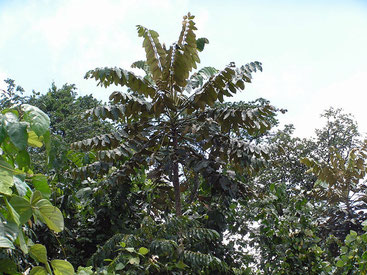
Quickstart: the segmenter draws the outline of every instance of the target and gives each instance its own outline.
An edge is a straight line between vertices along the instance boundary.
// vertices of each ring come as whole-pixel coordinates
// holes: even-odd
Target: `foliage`
[[[361,223],[367,218],[363,210],[367,208],[365,192],[365,183],[362,181],[365,177],[367,167],[365,161],[367,154],[367,140],[361,146],[350,150],[347,159],[343,158],[341,152],[332,147],[330,148],[329,159],[329,163],[319,162],[309,158],[304,158],[301,161],[310,168],[309,171],[315,174],[318,178],[313,191],[314,195],[320,200],[325,202],[329,205],[336,206],[337,210],[329,213],[325,222],[320,225],[325,228],[325,232],[331,232],[339,238],[343,240],[348,232],[352,229],[362,233],[362,228]]]
[[[258,270],[265,274],[328,274],[321,271],[325,272],[331,267],[323,261],[324,252],[320,244],[321,239],[317,237],[318,230],[316,221],[313,215],[314,207],[302,191],[295,195],[295,192],[289,193],[285,184],[271,184],[266,195],[262,198],[260,202],[252,202],[251,208],[255,223],[250,231],[250,244],[257,252],[258,257],[255,256],[255,261],[258,265]]]
[[[314,157],[321,160],[325,162],[330,162],[330,154],[332,154],[329,149],[331,147],[335,148],[343,158],[347,158],[350,151],[351,150],[359,145],[360,145],[360,134],[358,130],[358,125],[351,114],[344,113],[342,109],[338,108],[336,109],[331,107],[323,112],[321,115],[321,117],[326,119],[326,125],[321,129],[316,129],[316,137],[318,145],[315,149]]]
[[[34,251],[35,247],[31,238],[31,231],[40,223],[46,224],[49,229],[57,233],[64,229],[64,222],[62,214],[58,208],[52,205],[48,199],[51,193],[48,185],[46,176],[39,174],[34,174],[32,170],[32,165],[29,154],[27,150],[28,146],[49,146],[49,129],[50,121],[47,115],[36,107],[27,104],[23,104],[16,108],[3,110],[0,115],[0,150],[1,154],[0,159],[0,196],[1,200],[0,209],[0,254],[3,259],[0,271],[12,274],[17,274],[17,270],[20,266],[28,265],[30,261],[24,256],[30,252]]]
[[[212,254],[210,254],[212,250],[207,246],[211,243],[216,244],[219,239],[219,234],[214,230],[201,227],[198,219],[193,217],[182,216],[177,218],[171,218],[166,222],[158,223],[148,216],[144,218],[140,228],[133,234],[119,234],[115,235],[91,257],[90,264],[95,266],[99,266],[103,265],[106,258],[113,258],[107,267],[110,272],[121,272],[125,274],[178,274],[183,271],[187,274],[192,274],[199,270],[203,273],[213,272],[219,274],[227,269],[226,264]]]
[[[75,85],[66,84],[58,89],[54,83],[48,93],[23,96],[24,90],[11,79],[5,80],[9,87],[0,94],[0,203],[0,274],[74,274],[74,267],[79,266],[75,274],[361,274],[367,274],[366,171],[367,141],[361,141],[357,123],[340,109],[330,108],[321,115],[326,121],[325,127],[316,130],[316,138],[295,138],[292,124],[269,133],[270,128],[278,125],[277,113],[286,111],[271,106],[269,101],[261,98],[251,102],[225,102],[225,97],[229,97],[242,90],[250,83],[254,72],[262,71],[262,63],[255,61],[239,67],[232,62],[221,70],[211,67],[197,68],[200,53],[209,42],[206,38],[197,38],[194,17],[190,14],[184,17],[178,40],[168,48],[160,44],[158,32],[137,25],[138,34],[142,39],[147,59],[134,62],[131,67],[145,71],[143,78],[121,68],[97,68],[87,72],[85,78],[93,78],[106,88],[114,84],[128,90],[112,92],[109,105],[102,105],[91,96],[77,97]]]
[[[15,106],[16,106],[22,103],[27,103],[25,102],[26,98],[24,97],[23,96],[24,90],[20,85],[16,86],[15,81],[12,79],[7,79],[3,81],[8,85],[6,90],[4,90],[0,89],[1,94],[0,95],[0,108],[1,110]]]
[[[40,94],[35,92],[27,99],[27,103],[39,108],[50,117],[51,147],[49,154],[49,162],[48,169],[45,166],[45,164],[39,161],[37,168],[44,171],[51,169],[59,172],[63,171],[65,167],[70,165],[69,157],[71,158],[69,150],[70,143],[74,142],[80,139],[84,139],[110,131],[110,124],[106,122],[94,121],[82,118],[82,114],[87,110],[100,104],[101,103],[90,95],[84,96],[77,96],[75,84],[64,84],[60,89],[53,82],[52,86],[46,94]],[[34,153],[37,158],[37,151]]]
[[[336,262],[335,266],[337,267],[335,273],[338,274],[367,274],[367,233],[365,232],[362,235],[358,235],[356,231],[351,230],[349,234],[346,237],[344,243],[340,245],[340,255],[336,258]],[[363,224],[365,231],[367,230],[366,223],[365,221]]]

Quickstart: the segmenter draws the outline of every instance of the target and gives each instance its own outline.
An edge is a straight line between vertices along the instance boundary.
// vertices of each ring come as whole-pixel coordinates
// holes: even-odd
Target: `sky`
[[[181,29],[182,16],[190,12],[194,15],[198,29],[197,36],[208,38],[210,42],[200,56],[201,60],[199,67],[212,66],[221,69],[231,62],[241,65],[254,61],[262,61],[264,72],[254,75],[253,83],[247,85],[245,90],[231,99],[247,101],[262,97],[268,99],[274,106],[288,110],[287,114],[279,114],[281,125],[292,123],[296,128],[295,134],[301,137],[308,137],[314,134],[314,129],[322,127],[323,122],[319,115],[329,107],[341,108],[354,115],[362,132],[367,132],[367,0],[310,0],[306,1],[259,0],[255,1],[241,0],[212,1],[168,0],[40,0],[36,1],[18,0],[9,1],[0,0],[0,89],[6,87],[2,80],[8,78],[13,79],[27,91],[47,92],[53,81],[59,87],[66,83],[75,83],[80,95],[92,94],[100,100],[107,101],[110,93],[124,88],[112,87],[107,89],[96,87],[96,81],[83,79],[86,72],[97,67],[116,66],[128,69],[132,63],[145,57],[141,38],[137,37],[136,24],[158,31],[162,43],[169,45],[177,40]]]

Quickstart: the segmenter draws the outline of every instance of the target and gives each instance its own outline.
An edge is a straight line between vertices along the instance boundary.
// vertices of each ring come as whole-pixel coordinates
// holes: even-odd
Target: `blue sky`
[[[244,92],[236,96],[234,100],[250,100],[261,96],[269,99],[275,106],[288,109],[288,113],[279,117],[282,124],[295,123],[297,136],[311,136],[315,127],[321,127],[320,113],[329,106],[339,107],[354,114],[362,131],[367,132],[367,113],[366,102],[367,83],[367,1],[264,1],[198,1],[158,0],[153,1],[139,0],[134,1],[58,0],[16,1],[0,1],[0,80],[9,77],[29,91],[33,89],[42,93],[47,91],[53,80],[59,87],[65,83],[75,83],[81,95],[92,94],[102,100],[107,100],[109,94],[118,88],[105,89],[97,88],[92,80],[84,80],[83,76],[87,70],[102,66],[119,66],[128,69],[131,63],[144,57],[141,38],[137,37],[135,26],[140,24],[158,31],[161,41],[170,44],[178,38],[182,16],[189,11],[196,16],[198,30],[197,34],[208,38],[210,43],[201,55],[202,66],[214,66],[220,69],[232,61],[239,65],[257,60],[263,63],[264,72],[256,75],[252,84],[247,86]]]

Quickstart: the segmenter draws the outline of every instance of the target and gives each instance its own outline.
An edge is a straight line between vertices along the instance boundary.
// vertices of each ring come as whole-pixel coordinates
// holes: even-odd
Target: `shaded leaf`
[[[29,250],[31,256],[37,261],[41,263],[42,263],[46,264],[48,260],[47,259],[47,251],[45,246],[40,244],[36,244],[32,246],[31,246]]]
[[[63,260],[52,260],[51,263],[51,265],[55,274],[56,275],[74,275],[74,269],[72,265],[67,261]]]

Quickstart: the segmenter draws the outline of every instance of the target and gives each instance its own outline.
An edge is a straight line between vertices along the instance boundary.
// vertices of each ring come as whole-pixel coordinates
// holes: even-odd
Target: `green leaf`
[[[46,133],[46,132],[49,128],[50,124],[50,120],[48,116],[42,111],[38,108],[27,104],[23,104],[21,107],[23,111],[24,113],[25,111],[24,120],[30,123],[30,128],[39,136],[41,136]]]
[[[143,255],[146,255],[149,251],[150,250],[144,247],[140,247],[138,252]]]
[[[37,135],[34,131],[29,131],[28,134],[28,144],[33,147],[42,147],[43,145],[42,140],[43,142],[43,138],[38,136]]]
[[[49,198],[51,194],[51,191],[48,184],[46,176],[41,174],[37,174],[32,177],[31,181],[35,189],[41,192],[44,197]]]
[[[181,259],[177,264],[176,262],[176,267],[180,269],[184,269],[188,267],[188,265],[186,265]]]
[[[11,187],[14,185],[13,176],[13,167],[8,163],[6,161],[0,160],[0,193],[7,195],[11,195],[12,193]]]
[[[29,251],[31,256],[37,261],[41,263],[47,264],[47,252],[46,247],[40,244],[36,244],[31,247],[30,247]]]
[[[12,143],[20,150],[25,150],[27,145],[28,136],[27,131],[27,123],[23,122],[8,122],[6,125],[6,129],[9,137]]]
[[[33,207],[39,200],[43,199],[42,193],[40,191],[36,190],[35,193],[34,191],[30,199],[30,203]]]
[[[45,199],[41,199],[34,204],[32,202],[32,207],[34,207],[34,210],[35,214],[45,221],[46,225],[52,230],[56,232],[61,232],[64,228],[64,223],[63,216],[60,210],[56,207],[52,205],[49,201]]]
[[[48,275],[47,271],[44,267],[38,266],[34,267],[33,267],[29,274],[32,275]]]
[[[133,257],[129,258],[129,263],[133,265],[139,265],[140,261],[140,258],[138,257]]]
[[[19,196],[23,197],[27,195],[28,193],[29,195],[31,194],[31,190],[29,186],[25,183],[24,178],[26,177],[19,175],[13,177],[14,184],[16,188],[19,195]]]
[[[16,157],[16,163],[18,164],[18,168],[20,169],[24,168],[28,168],[30,165],[30,157],[27,151],[25,150],[23,150],[19,152]]]
[[[127,251],[132,253],[136,251],[135,250],[133,247],[128,247],[124,249],[128,250]]]
[[[17,274],[17,265],[12,260],[8,259],[0,259],[0,273],[2,272],[8,274]]]
[[[20,223],[20,217],[16,210],[13,208],[11,204],[10,205],[8,201],[5,197],[4,199],[5,203],[11,218],[19,227]]]
[[[26,199],[22,197],[18,196],[13,196],[10,201],[10,203],[17,212],[19,215],[20,224],[22,225],[24,224],[31,218],[32,214],[32,210],[30,202]]]
[[[343,267],[345,263],[345,262],[341,260],[338,260],[336,264],[337,267]]]
[[[122,270],[126,267],[125,266],[124,264],[120,262],[120,263],[117,264],[115,268],[116,271],[121,270]]]
[[[205,44],[209,44],[209,40],[206,38],[199,38],[196,40],[196,44],[198,51],[202,52],[204,50],[205,46]]]
[[[10,248],[14,249],[15,248],[13,244],[13,243],[17,237],[19,231],[18,226],[14,223],[12,222],[0,221],[0,248]]]
[[[20,231],[18,235],[18,239],[17,239],[19,243],[19,245],[24,254],[27,254],[28,252],[28,246],[25,240],[24,232],[22,231]]]
[[[72,265],[67,261],[63,260],[52,260],[51,263],[51,265],[55,274],[56,275],[74,275],[74,269]]]

